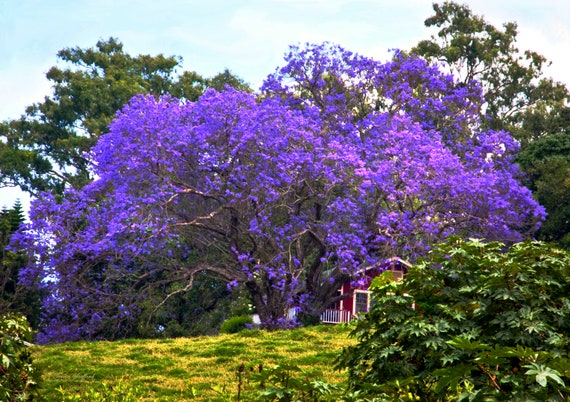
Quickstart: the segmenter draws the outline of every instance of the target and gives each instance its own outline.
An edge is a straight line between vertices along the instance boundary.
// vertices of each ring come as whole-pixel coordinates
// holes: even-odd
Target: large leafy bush
[[[31,345],[29,342],[32,337],[32,332],[26,319],[22,316],[12,314],[0,316],[0,400],[5,401],[22,401],[37,400],[38,395],[38,383],[40,376],[39,372],[33,364],[31,354],[29,349]]]
[[[394,283],[385,278],[376,280],[376,303],[366,318],[359,322],[352,335],[358,338],[358,344],[345,350],[339,359],[340,367],[348,368],[350,388],[363,395],[382,394],[391,401],[411,395],[427,401],[470,400],[566,400],[570,394],[570,365],[568,360],[570,324],[570,255],[541,242],[518,243],[508,249],[500,242],[486,243],[477,240],[463,241],[454,239],[434,248],[426,259],[410,270],[403,283]]]

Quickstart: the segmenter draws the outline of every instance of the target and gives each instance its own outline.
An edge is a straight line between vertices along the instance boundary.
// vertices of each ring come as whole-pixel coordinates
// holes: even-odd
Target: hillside
[[[266,369],[279,365],[296,365],[304,370],[322,374],[322,378],[329,383],[341,383],[345,377],[334,369],[333,362],[337,353],[346,345],[355,341],[348,338],[349,329],[345,327],[318,326],[309,328],[271,332],[248,330],[237,334],[206,337],[148,340],[128,340],[112,342],[77,342],[39,347],[34,351],[36,361],[43,373],[43,386],[48,401],[62,401],[62,394],[56,390],[62,387],[68,400],[74,395],[90,390],[102,390],[106,387],[124,387],[136,388],[144,401],[210,401],[223,400],[223,393],[236,395],[238,387],[238,368],[244,363],[242,400],[252,400],[258,392],[247,380],[251,374],[259,370],[260,365]]]

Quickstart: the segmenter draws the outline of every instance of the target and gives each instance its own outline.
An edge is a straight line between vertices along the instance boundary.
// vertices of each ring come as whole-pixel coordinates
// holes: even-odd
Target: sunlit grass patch
[[[270,368],[278,364],[294,364],[308,371],[322,373],[323,380],[335,384],[345,381],[343,374],[334,370],[334,358],[343,347],[355,341],[348,339],[348,328],[320,326],[293,330],[269,332],[249,329],[236,334],[225,334],[220,336],[153,340],[128,340],[112,342],[78,342],[40,347],[35,349],[36,359],[42,370],[47,401],[59,401],[56,388],[61,387],[69,394],[78,393],[90,387],[96,387],[103,382],[110,384],[122,383],[139,388],[144,396],[142,401],[189,401],[193,393],[197,396],[191,400],[204,401],[222,400],[211,387],[221,386],[233,393],[237,388],[237,369],[243,363],[246,376],[258,371],[260,367]],[[245,391],[253,400],[257,390],[249,388]]]

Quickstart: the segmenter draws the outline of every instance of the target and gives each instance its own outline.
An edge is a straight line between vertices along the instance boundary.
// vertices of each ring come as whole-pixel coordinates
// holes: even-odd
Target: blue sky
[[[50,94],[50,85],[44,75],[50,67],[57,64],[56,51],[68,47],[93,47],[99,39],[118,38],[130,54],[160,54],[182,56],[184,70],[193,70],[205,76],[212,76],[227,67],[257,89],[264,77],[281,65],[283,55],[291,44],[327,41],[338,43],[350,50],[383,60],[387,58],[389,48],[407,49],[433,33],[425,28],[423,21],[433,13],[430,0],[178,0],[0,0],[0,120],[17,118],[27,106]],[[570,86],[570,0],[466,0],[461,2],[469,5],[472,10],[497,26],[509,21],[517,21],[519,28],[519,48],[538,51],[554,63],[547,74]],[[11,206],[17,196],[27,203],[27,197],[13,189],[5,189],[0,192],[0,205]]]

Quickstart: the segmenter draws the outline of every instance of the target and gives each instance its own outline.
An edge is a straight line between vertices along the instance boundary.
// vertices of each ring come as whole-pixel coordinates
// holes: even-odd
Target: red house
[[[402,280],[406,271],[411,267],[410,263],[397,257],[394,257],[382,263],[365,269],[364,274],[366,279],[364,285],[355,287],[349,282],[344,283],[339,290],[339,295],[347,295],[322,313],[321,318],[321,323],[335,324],[349,321],[357,317],[359,313],[368,311],[371,306],[371,293],[368,288],[373,278],[388,270],[392,272],[393,279],[397,281]]]

